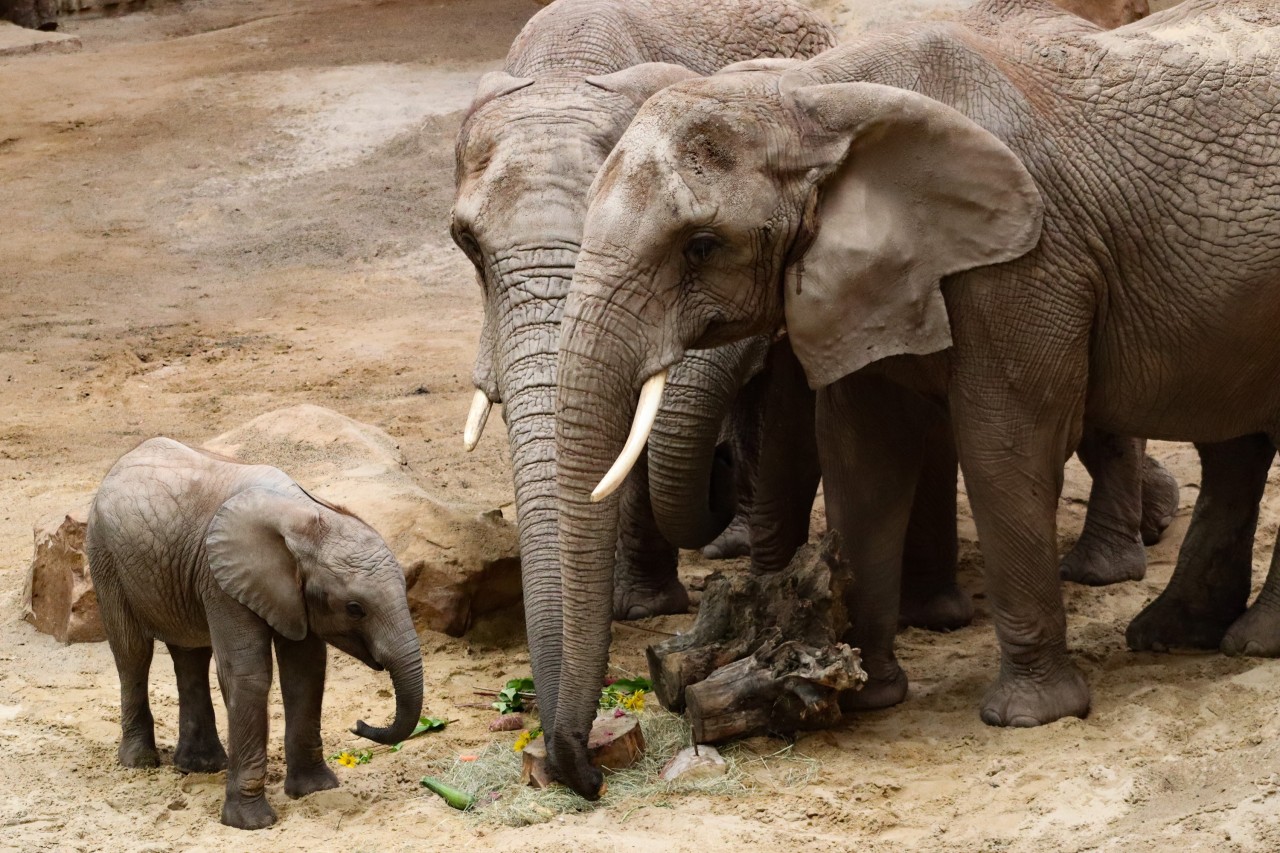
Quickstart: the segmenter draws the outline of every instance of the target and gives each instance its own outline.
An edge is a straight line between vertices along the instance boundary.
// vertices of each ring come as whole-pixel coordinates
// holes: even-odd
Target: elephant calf
[[[244,829],[269,827],[277,819],[264,794],[272,645],[279,663],[285,715],[286,795],[295,798],[339,784],[321,754],[320,717],[326,666],[326,641],[376,669],[389,669],[396,692],[396,717],[389,727],[377,728],[358,721],[354,733],[383,744],[407,738],[419,719],[423,695],[421,650],[410,615],[402,570],[380,535],[357,518],[310,495],[276,467],[242,464],[162,438],[150,439],[119,459],[104,479],[89,513],[86,550],[105,628],[120,678],[122,738],[117,756],[126,767],[152,767],[159,763],[146,687],[155,638],[166,643],[174,665],[179,695],[179,734],[174,763],[183,772],[212,772],[228,767],[222,823]],[[230,759],[217,735],[208,679],[211,654],[228,709]]]

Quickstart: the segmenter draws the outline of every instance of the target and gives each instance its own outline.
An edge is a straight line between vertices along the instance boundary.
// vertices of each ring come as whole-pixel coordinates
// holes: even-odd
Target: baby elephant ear
[[[1010,261],[1032,250],[1039,241],[1044,206],[1035,181],[1015,153],[1001,140],[953,108],[914,92],[868,83],[797,86],[785,75],[779,85],[807,124],[806,143],[819,159],[812,172],[817,188],[816,202],[808,213],[813,242],[793,264],[785,295],[786,325],[795,352],[805,368],[811,387],[820,388],[877,360],[893,355],[934,353],[952,345],[949,318],[940,287],[942,278],[973,268]]]
[[[676,64],[657,62],[650,62],[637,65],[606,75],[589,76],[585,80],[589,85],[628,97],[638,108],[654,94],[666,87],[681,81],[702,76],[695,72]]]
[[[205,543],[211,573],[221,589],[262,618],[277,632],[291,640],[303,640],[308,630],[299,566],[295,554],[301,543],[317,537],[319,528],[319,512],[314,504],[271,489],[255,487],[239,493],[227,500],[215,514],[206,536]]]

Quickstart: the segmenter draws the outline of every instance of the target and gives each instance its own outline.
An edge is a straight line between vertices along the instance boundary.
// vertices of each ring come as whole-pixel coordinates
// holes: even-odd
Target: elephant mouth
[[[330,638],[330,643],[340,650],[360,661],[375,671],[385,671],[385,666],[376,659],[363,640],[363,638],[346,636]]]

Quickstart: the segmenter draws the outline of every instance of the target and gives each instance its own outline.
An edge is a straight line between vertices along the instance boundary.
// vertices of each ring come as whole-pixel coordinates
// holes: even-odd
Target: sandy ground
[[[795,748],[821,762],[816,779],[803,786],[731,796],[681,796],[573,815],[523,829],[480,829],[416,787],[430,760],[487,744],[487,712],[457,708],[476,685],[493,686],[529,670],[519,618],[491,619],[462,640],[424,633],[428,711],[460,720],[451,729],[342,775],[343,787],[295,802],[284,798],[280,705],[275,699],[269,794],[282,819],[275,828],[251,835],[218,824],[223,778],[116,767],[117,680],[106,644],[63,647],[19,620],[19,595],[34,524],[92,489],[115,457],[143,437],[162,433],[195,443],[275,407],[304,401],[326,405],[389,430],[431,488],[446,499],[493,506],[511,501],[503,430],[492,428],[475,455],[463,455],[459,438],[481,308],[467,263],[447,238],[453,138],[474,79],[495,65],[534,6],[529,0],[410,2],[200,0],[124,17],[72,23],[84,52],[0,61],[0,280],[0,761],[0,848],[25,850],[612,849],[708,850],[761,845],[803,850],[1273,850],[1278,848],[1280,663],[1205,655],[1136,655],[1124,649],[1123,627],[1166,583],[1199,478],[1192,450],[1171,444],[1155,448],[1183,482],[1183,510],[1165,541],[1151,550],[1148,580],[1100,590],[1069,587],[1070,641],[1095,690],[1092,715],[1024,732],[982,726],[975,707],[996,663],[994,636],[981,589],[972,521],[963,515],[965,581],[978,597],[975,625],[947,636],[909,630],[899,639],[913,687],[905,705],[801,738]],[[392,711],[387,680],[334,653],[325,716],[326,746],[343,748],[355,718],[383,719]],[[151,683],[159,743],[168,759],[176,737],[176,696],[171,670],[160,648]],[[650,632],[619,626],[613,662],[624,671],[641,671]],[[1063,503],[1062,546],[1078,533],[1087,481],[1073,465]],[[1268,496],[1257,563],[1259,581],[1275,534],[1280,506]],[[675,632],[693,617],[670,617],[642,627]]]

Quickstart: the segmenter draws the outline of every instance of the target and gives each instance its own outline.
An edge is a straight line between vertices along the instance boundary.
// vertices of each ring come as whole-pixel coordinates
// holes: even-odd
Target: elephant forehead
[[[633,231],[641,214],[657,212],[685,214],[700,207],[697,197],[680,172],[677,161],[668,147],[661,146],[654,150],[618,150],[598,176],[593,193],[591,221],[596,227],[619,227]]]

